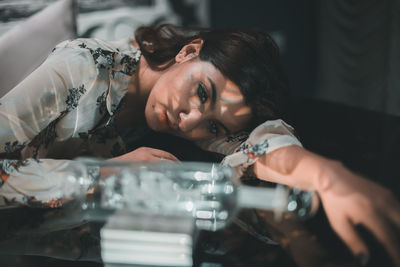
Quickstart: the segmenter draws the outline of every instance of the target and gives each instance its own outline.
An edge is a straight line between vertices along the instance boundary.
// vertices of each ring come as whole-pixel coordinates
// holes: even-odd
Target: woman
[[[393,258],[396,264],[400,264],[399,247],[390,229],[390,224],[400,228],[400,205],[389,191],[349,171],[340,163],[323,158],[304,149],[294,135],[292,128],[280,120],[288,85],[279,63],[278,48],[268,35],[259,31],[210,30],[188,31],[169,25],[162,25],[157,27],[141,27],[136,32],[134,41],[103,42],[99,40],[81,39],[60,43],[48,58],[39,68],[1,99],[0,138],[2,152],[2,184],[0,194],[7,202],[14,201],[32,205],[43,204],[53,206],[60,206],[62,199],[56,193],[63,180],[63,172],[74,157],[85,155],[121,160],[143,161],[178,160],[175,156],[165,151],[142,147],[130,152],[126,150],[127,146],[151,130],[169,133],[195,142],[203,148],[228,155],[223,162],[244,171],[251,172],[261,179],[317,191],[332,226],[355,255],[365,264],[370,252],[355,230],[356,224],[364,224],[382,242]]]

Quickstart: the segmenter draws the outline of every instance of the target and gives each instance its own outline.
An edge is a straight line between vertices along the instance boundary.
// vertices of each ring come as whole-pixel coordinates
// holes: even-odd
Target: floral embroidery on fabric
[[[78,45],[80,48],[87,48],[87,45],[84,43],[82,43]]]
[[[17,141],[13,141],[15,142],[6,142],[5,144],[4,151],[9,155],[17,155],[19,159],[19,154],[21,150],[25,147],[27,142],[22,143],[22,144]]]
[[[67,105],[66,109],[60,113],[59,117],[54,120],[35,137],[28,145],[35,147],[33,155],[33,159],[37,159],[38,153],[40,148],[43,143],[46,149],[50,143],[54,141],[57,137],[56,126],[59,121],[70,111],[74,109],[78,106],[80,98],[87,91],[82,83],[78,88],[69,88],[69,94],[65,102]]]
[[[115,52],[113,52],[99,48],[98,48],[95,50],[89,49],[97,66],[100,68],[107,69],[112,68],[114,64],[114,58]]]
[[[77,88],[73,88],[69,89],[69,94],[66,101],[67,107],[66,111],[68,112],[76,108],[78,105],[79,100],[81,97],[86,91],[83,84]]]
[[[138,61],[138,59],[137,58],[133,58],[129,56],[125,55],[126,56],[123,56],[120,62],[123,66],[123,69],[119,72],[121,72],[127,75],[131,75],[135,72]]]
[[[101,114],[105,114],[106,110],[106,94],[107,96],[106,92],[102,92],[104,93],[98,97],[96,101],[96,104],[99,108],[99,113]]]
[[[113,115],[111,116],[107,116],[107,112],[101,121],[100,121],[96,127],[88,132],[88,135],[82,134],[83,139],[84,138],[91,138],[91,137],[95,138],[96,142],[105,144],[108,139],[112,139],[118,137],[119,135],[114,126],[113,121],[114,119],[121,110],[122,108],[125,104],[125,98],[124,98],[120,101],[119,105],[113,105],[112,107],[113,111]]]
[[[17,169],[21,166],[24,166],[28,164],[28,161],[26,160],[15,160],[3,159],[5,160],[0,160],[0,187],[2,186],[5,181],[7,181],[8,178],[14,170],[19,170]]]
[[[86,49],[88,49],[91,54],[98,69],[111,69],[111,74],[114,79],[116,74],[117,73],[121,73],[127,75],[131,75],[135,72],[140,55],[139,50],[134,57],[121,53],[114,52],[99,48],[93,49],[89,47],[86,44],[82,43],[77,46]]]
[[[113,67],[114,63],[114,58],[115,52],[110,51],[99,48],[98,48],[94,50],[83,43],[82,43],[78,46],[85,49],[88,49],[92,56],[96,65],[99,69],[108,69]]]
[[[239,141],[240,142],[246,140],[248,137],[249,136],[248,133],[243,132],[241,133],[240,133],[232,135],[227,136],[227,137],[226,141],[229,142],[235,142]]]
[[[254,145],[252,146],[246,145],[248,144],[243,144],[239,149],[240,152],[241,150],[243,154],[247,154],[247,156],[251,159],[255,159],[262,155],[266,154],[267,150],[269,146],[268,140],[266,140],[262,142]]]
[[[63,112],[62,115],[53,121],[35,137],[29,144],[29,146],[31,146],[35,147],[32,158],[37,159],[38,153],[41,146],[43,144],[44,144],[46,149],[50,143],[57,137],[57,134],[55,130],[56,125],[61,118],[67,113]]]
[[[259,143],[253,146],[249,149],[248,153],[247,153],[249,157],[253,159],[259,156],[266,154],[267,150],[269,146],[269,145],[267,140],[263,141],[265,142]]]
[[[243,143],[233,152],[237,153],[236,152],[244,151],[249,148],[249,145],[248,144],[244,142],[245,143]]]
[[[45,129],[41,135],[41,139],[40,137],[41,142],[39,143],[44,143],[46,148],[47,148],[50,143],[57,137],[57,134],[55,129],[56,125],[59,120],[60,119],[55,119],[57,120],[52,121]]]
[[[18,162],[18,160],[9,160],[5,159],[0,161],[0,176],[1,178],[0,183],[0,187],[6,181],[12,172],[16,169]]]

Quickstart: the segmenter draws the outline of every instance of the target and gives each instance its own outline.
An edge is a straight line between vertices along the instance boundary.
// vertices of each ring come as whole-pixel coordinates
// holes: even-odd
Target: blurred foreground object
[[[116,211],[148,214],[190,216],[194,218],[196,227],[203,230],[216,231],[226,226],[233,218],[240,208],[253,208],[274,211],[278,218],[283,212],[292,212],[302,219],[315,213],[319,203],[314,193],[295,190],[280,186],[273,188],[265,188],[242,185],[234,170],[230,167],[217,164],[196,162],[176,163],[149,163],[115,162],[86,159],[78,159],[82,164],[75,164],[70,167],[71,172],[65,185],[66,191],[63,196],[85,195],[86,199],[82,203],[82,208],[95,220],[103,220],[103,213]],[[101,177],[96,184],[91,183],[90,193],[86,196],[87,187],[89,183],[86,172],[96,168],[101,172]]]
[[[82,209],[87,211],[88,219],[96,221],[107,221],[106,225],[101,231],[101,241],[102,257],[107,266],[115,266],[112,264],[135,264],[157,266],[192,266],[193,245],[196,241],[196,230],[216,231],[229,225],[241,208],[254,208],[274,211],[278,218],[285,212],[291,212],[301,218],[305,218],[315,212],[318,205],[314,193],[288,189],[283,187],[269,188],[260,188],[242,185],[232,168],[215,164],[193,162],[185,163],[143,163],[115,162],[86,159],[80,159],[81,164],[70,166],[71,174],[67,179],[65,196],[69,195],[82,199]],[[96,184],[90,186],[89,194],[84,197],[89,184],[86,172],[97,168],[101,177]]]

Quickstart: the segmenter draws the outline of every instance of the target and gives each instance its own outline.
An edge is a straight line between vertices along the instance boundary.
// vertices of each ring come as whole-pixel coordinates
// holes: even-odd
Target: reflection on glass
[[[91,212],[92,218],[102,220],[104,212],[120,210],[127,212],[149,214],[182,215],[192,216],[195,220],[196,227],[200,229],[215,231],[224,227],[231,221],[240,208],[255,208],[273,210],[278,215],[286,211],[294,212],[300,217],[306,217],[314,211],[315,201],[313,201],[313,194],[297,190],[290,191],[284,187],[268,188],[260,188],[241,185],[233,169],[229,167],[209,163],[126,163],[92,160],[84,160],[84,165],[74,165],[70,182],[74,181],[69,188],[81,195],[87,187],[86,171],[95,167],[100,168],[101,178],[89,196],[82,203],[82,208]]]

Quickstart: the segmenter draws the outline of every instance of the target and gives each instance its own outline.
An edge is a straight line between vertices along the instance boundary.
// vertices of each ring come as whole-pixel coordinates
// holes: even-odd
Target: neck
[[[142,98],[143,97],[147,100],[148,97],[154,85],[160,77],[162,75],[163,71],[161,71],[153,70],[149,65],[147,61],[144,56],[141,56],[137,70],[133,78],[135,86],[130,88],[128,92],[137,94],[138,92]]]
[[[118,128],[123,128],[135,125],[137,126],[145,124],[145,113],[144,113],[147,100],[152,88],[159,78],[162,75],[163,71],[156,71],[151,69],[146,60],[142,55],[141,57],[136,72],[133,74],[128,90],[125,101],[126,101],[125,107],[121,111],[117,116],[115,123],[116,123]]]

